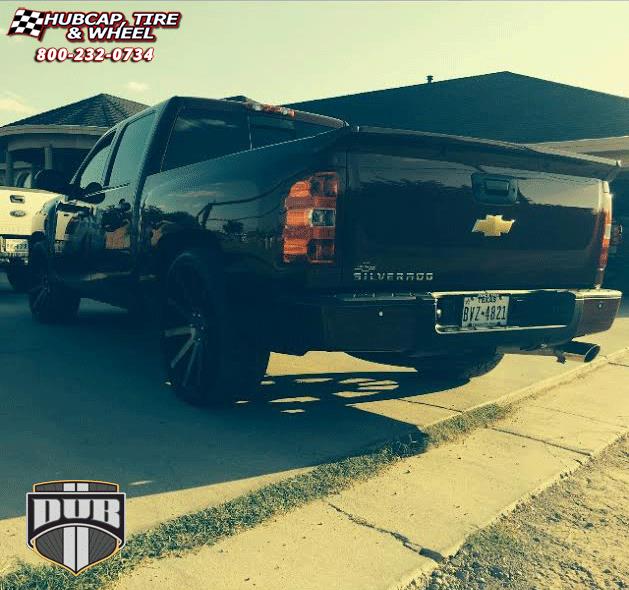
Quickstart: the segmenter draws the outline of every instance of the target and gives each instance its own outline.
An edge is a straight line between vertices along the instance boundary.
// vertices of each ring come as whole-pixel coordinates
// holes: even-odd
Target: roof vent
[[[432,75],[427,75],[426,78],[427,83],[430,84],[433,82],[434,76]]]

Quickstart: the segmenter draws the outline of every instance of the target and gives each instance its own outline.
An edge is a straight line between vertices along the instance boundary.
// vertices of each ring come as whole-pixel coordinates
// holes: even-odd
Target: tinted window
[[[249,137],[245,113],[231,113],[201,108],[183,108],[177,117],[164,158],[162,169],[167,170],[249,149]]]
[[[138,175],[143,156],[153,123],[156,114],[152,113],[129,124],[124,131],[122,138],[116,153],[110,175],[108,185],[112,187],[130,183]]]
[[[84,168],[78,179],[79,187],[85,189],[91,182],[102,183],[103,181],[104,169],[109,155],[114,134],[111,133],[100,141],[97,145],[96,149],[92,154],[87,164]]]
[[[254,148],[312,136],[332,130],[332,127],[300,121],[269,116],[250,116],[252,148]]]
[[[21,188],[32,188],[32,174],[27,172],[19,172],[16,176],[14,180],[14,186]]]
[[[321,125],[302,121],[298,121],[295,123],[297,138],[303,138],[313,136],[326,132],[330,131],[336,128],[336,127]]]
[[[284,142],[296,139],[295,123],[291,120],[276,118],[268,116],[251,116],[250,118],[252,147],[255,148]]]

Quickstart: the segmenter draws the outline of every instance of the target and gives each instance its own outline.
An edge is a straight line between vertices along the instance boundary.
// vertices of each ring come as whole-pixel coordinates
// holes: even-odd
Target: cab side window
[[[322,133],[329,132],[340,127],[322,125],[304,121],[296,121],[295,126],[298,139],[299,138],[304,138],[313,136],[318,135]]]
[[[135,180],[138,175],[155,117],[155,113],[151,113],[143,117],[134,121],[127,126],[124,131],[116,152],[107,185],[111,187],[116,187],[128,184],[133,180]]]
[[[76,183],[82,190],[92,183],[97,183],[102,185],[105,168],[111,150],[114,133],[111,133],[100,140],[91,156],[76,180]]]
[[[282,143],[296,139],[309,137],[333,130],[334,127],[326,126],[303,121],[299,121],[271,115],[250,115],[250,121],[251,139],[253,148]]]
[[[258,116],[252,115],[250,118],[250,123],[252,147],[255,148],[281,143],[293,140],[297,138],[294,121],[277,117],[267,116]]]
[[[180,111],[175,122],[165,154],[162,165],[162,170],[168,170],[250,149],[247,119],[245,113],[211,110],[206,108],[184,107]]]

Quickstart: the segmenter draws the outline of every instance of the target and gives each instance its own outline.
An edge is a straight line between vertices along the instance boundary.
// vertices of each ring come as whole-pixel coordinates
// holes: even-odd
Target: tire
[[[161,326],[161,339],[164,366],[169,384],[173,387],[177,396],[188,403],[199,406],[214,406],[232,402],[256,389],[264,376],[270,353],[267,347],[261,344],[255,333],[255,323],[247,321],[239,312],[238,307],[229,303],[219,257],[215,254],[201,249],[192,249],[181,254],[172,262],[164,281],[164,293]]]
[[[31,288],[32,282],[30,269],[28,265],[13,265],[8,267],[6,271],[7,278],[9,283],[14,290],[19,293],[26,293]]]
[[[444,356],[415,359],[412,365],[418,372],[420,376],[435,379],[463,379],[467,380],[487,374],[495,368],[501,361],[504,355],[491,351],[487,351],[482,353],[470,353],[464,356]]]
[[[54,276],[51,270],[47,253],[43,244],[36,244],[30,254],[29,266],[31,270],[32,283],[29,292],[29,304],[32,316],[37,321],[45,324],[66,323],[74,319],[78,311],[80,303],[80,297],[74,292],[62,285]]]

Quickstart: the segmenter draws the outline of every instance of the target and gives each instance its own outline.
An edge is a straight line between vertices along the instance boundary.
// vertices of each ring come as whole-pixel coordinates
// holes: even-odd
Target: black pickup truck
[[[598,353],[598,346],[573,341],[574,337],[609,329],[615,317],[622,293],[600,288],[608,253],[612,203],[608,185],[616,170],[615,162],[498,142],[381,128],[351,127],[339,120],[257,103],[248,99],[216,100],[174,97],[121,123],[100,138],[69,184],[52,171],[40,172],[37,185],[66,196],[46,204],[30,239],[29,262],[36,286],[29,295],[32,314],[43,323],[71,319],[82,296],[145,312],[159,323],[168,380],[181,397],[194,404],[212,404],[243,394],[263,377],[271,350],[299,355],[311,350],[344,351],[361,358],[412,367],[430,377],[472,377],[493,369],[504,352],[576,357],[588,361]]]

